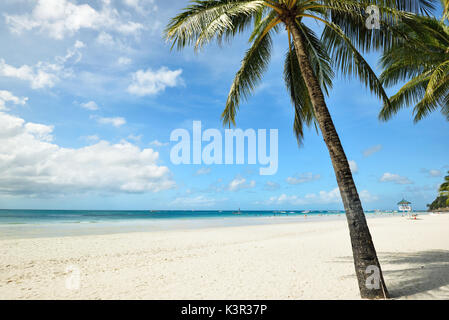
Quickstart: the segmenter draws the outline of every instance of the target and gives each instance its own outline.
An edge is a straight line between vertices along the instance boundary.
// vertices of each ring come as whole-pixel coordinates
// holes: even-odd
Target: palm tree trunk
[[[310,95],[316,117],[331,158],[340,192],[343,201],[350,233],[355,269],[358,281],[361,297],[371,299],[388,298],[388,293],[377,256],[376,252],[366,220],[360,199],[355,185],[347,158],[327,107],[321,87],[314,73],[307,55],[303,37],[293,19],[286,22],[292,34],[299,65]]]

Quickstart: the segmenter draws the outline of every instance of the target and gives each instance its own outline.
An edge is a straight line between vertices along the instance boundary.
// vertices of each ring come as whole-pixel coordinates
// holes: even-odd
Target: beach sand
[[[298,223],[155,232],[129,233],[67,237],[16,239],[0,240],[0,299],[359,299],[357,283],[354,272],[348,229],[345,220]],[[449,299],[449,214],[423,215],[416,221],[400,217],[378,218],[368,220],[387,284],[393,298],[408,299]],[[79,288],[77,288],[77,271],[79,271]]]

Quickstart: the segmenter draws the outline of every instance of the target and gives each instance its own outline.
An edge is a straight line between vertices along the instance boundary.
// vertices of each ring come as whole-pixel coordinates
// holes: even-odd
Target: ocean
[[[162,210],[126,211],[88,210],[14,210],[0,209],[0,238],[16,238],[65,236],[135,232],[160,231],[178,229],[188,229],[250,225],[303,222],[334,219],[345,219],[344,211],[332,210],[311,211],[305,210],[241,211],[209,210],[211,211],[191,210],[178,211],[172,210],[168,211]],[[392,216],[398,216],[402,214],[389,211],[365,211],[368,218]]]

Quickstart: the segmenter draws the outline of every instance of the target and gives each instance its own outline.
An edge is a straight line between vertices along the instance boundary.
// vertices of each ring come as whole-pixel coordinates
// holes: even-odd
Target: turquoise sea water
[[[345,219],[344,211],[329,210],[317,211],[300,210],[252,211],[226,211],[118,211],[82,210],[0,210],[0,238],[44,237],[117,233],[125,232],[158,231],[177,229],[189,229],[213,227],[222,227],[246,225],[254,225],[280,223],[303,222],[334,219]],[[367,218],[382,217],[400,215],[400,213],[366,211]]]
[[[239,215],[237,211],[175,211],[121,211],[89,210],[0,210],[0,224],[18,224],[41,223],[55,223],[64,222],[68,223],[93,222],[144,220],[167,219],[185,219],[214,218],[231,217],[235,218],[252,217],[285,216],[312,215],[333,215],[344,214],[344,211],[309,211],[305,210],[291,211],[240,211]]]

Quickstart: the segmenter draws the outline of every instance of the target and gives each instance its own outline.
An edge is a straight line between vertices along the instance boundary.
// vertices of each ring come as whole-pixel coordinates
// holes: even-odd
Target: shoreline
[[[255,299],[359,299],[357,283],[355,277],[349,235],[345,220],[292,223],[181,230],[42,238],[14,239],[0,239],[0,299]],[[449,299],[449,214],[424,215],[415,220],[398,217],[367,219],[384,273],[385,280],[394,299]],[[80,284],[79,289],[67,288],[67,281],[73,275],[72,270],[79,270]]]
[[[258,216],[235,216],[219,217],[215,216],[209,217],[145,219],[83,221],[64,221],[42,222],[18,223],[0,223],[0,240],[5,239],[15,239],[59,237],[117,234],[143,232],[176,231],[217,228],[224,228],[244,226],[270,225],[300,223],[321,222],[346,220],[345,213],[331,214],[321,214],[315,213],[303,215],[302,214],[290,215]],[[381,212],[383,213],[366,213],[366,220],[387,218],[402,217],[402,213]],[[437,214],[432,212],[415,212],[419,215],[426,215]]]

